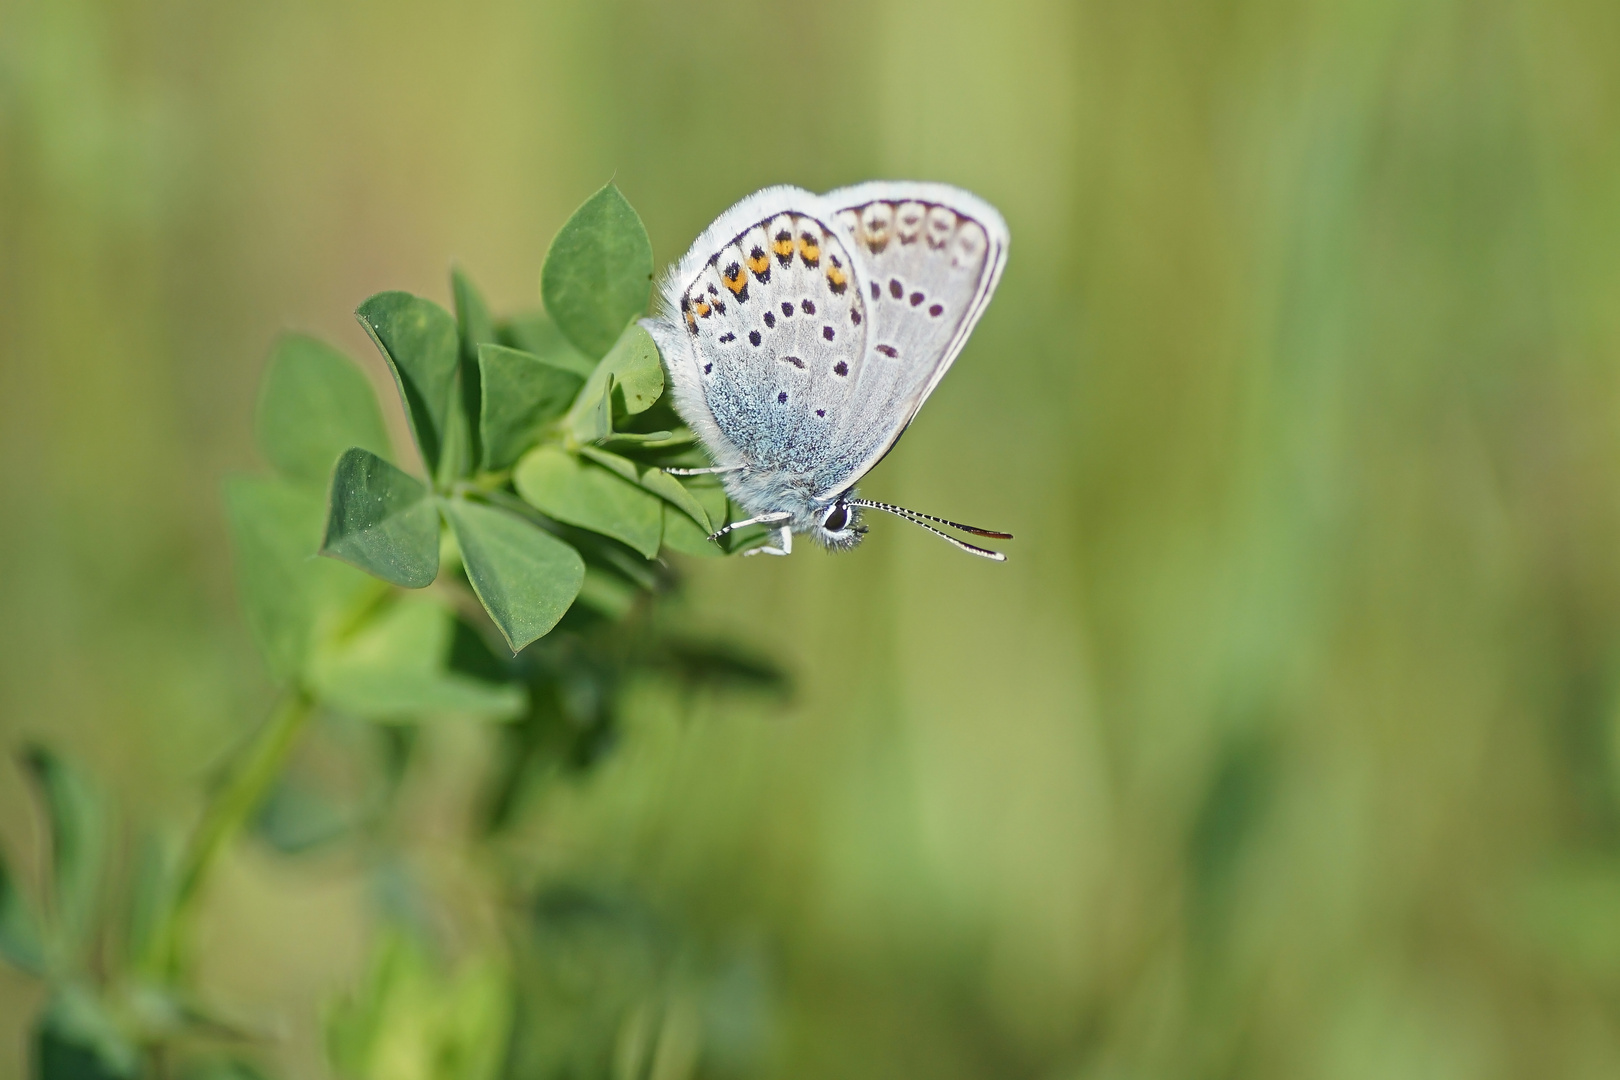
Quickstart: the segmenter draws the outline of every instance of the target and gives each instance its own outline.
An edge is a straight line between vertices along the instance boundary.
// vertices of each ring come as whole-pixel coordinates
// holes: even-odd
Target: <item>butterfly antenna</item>
[[[974,527],[890,504],[881,503],[868,500],[854,500],[852,505],[877,509],[913,519],[926,519],[970,534],[997,539],[1013,539],[1013,534]]]
[[[1002,539],[1012,539],[1012,534],[976,528],[959,524],[894,505],[867,500],[851,500],[850,505],[882,511],[901,518],[942,538],[966,552],[995,561],[1006,561],[1006,555],[962,541],[926,523],[924,518],[976,535]]]

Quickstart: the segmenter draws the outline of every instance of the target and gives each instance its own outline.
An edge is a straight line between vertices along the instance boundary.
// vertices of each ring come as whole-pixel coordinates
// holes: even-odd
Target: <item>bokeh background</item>
[[[922,177],[966,185],[1002,208],[1014,239],[1001,290],[965,353],[904,441],[863,486],[870,495],[1017,533],[1007,565],[984,564],[892,521],[853,553],[693,565],[686,616],[778,657],[797,678],[791,706],[721,709],[633,730],[599,773],[556,794],[537,845],[654,896],[715,950],[743,949],[763,1045],[747,1072],[780,1077],[1600,1077],[1620,1072],[1620,757],[1620,7],[1600,0],[1205,0],[675,4],[306,0],[0,0],[0,745],[40,736],[87,764],[134,818],[185,820],[212,765],[265,715],[274,694],[238,614],[221,506],[221,478],[253,467],[251,408],[268,345],[283,327],[320,333],[384,376],[350,311],[372,291],[401,287],[448,302],[447,267],[458,260],[503,310],[533,307],[545,246],[572,208],[611,177],[641,212],[664,263],[735,198],[776,181],[821,189],[872,177]],[[212,993],[280,1024],[273,1057],[289,1075],[322,1076],[318,1008],[356,981],[368,946],[358,870],[340,857],[289,864],[244,844],[210,894],[203,979]],[[0,969],[0,1077],[21,1076],[35,984]],[[41,842],[19,770],[0,771],[0,840],[29,866]],[[482,734],[435,734],[443,762],[480,753]]]

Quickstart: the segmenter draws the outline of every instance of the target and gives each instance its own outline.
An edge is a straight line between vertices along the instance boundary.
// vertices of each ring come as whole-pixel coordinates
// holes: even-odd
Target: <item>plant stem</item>
[[[178,884],[160,942],[162,962],[170,977],[178,975],[185,962],[183,933],[203,886],[219,856],[260,804],[281,772],[289,754],[314,711],[314,703],[303,691],[293,690],[286,695],[232,767],[225,782],[214,792],[188,843],[180,869]]]

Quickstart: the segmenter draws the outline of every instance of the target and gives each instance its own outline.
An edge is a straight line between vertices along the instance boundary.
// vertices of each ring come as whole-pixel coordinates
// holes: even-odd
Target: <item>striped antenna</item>
[[[1012,534],[969,526],[894,505],[874,501],[857,499],[850,501],[849,505],[883,511],[908,521],[946,540],[961,549],[975,555],[996,561],[1006,561],[1005,554],[964,542],[928,524],[929,520],[973,535],[999,539],[1013,539]]]

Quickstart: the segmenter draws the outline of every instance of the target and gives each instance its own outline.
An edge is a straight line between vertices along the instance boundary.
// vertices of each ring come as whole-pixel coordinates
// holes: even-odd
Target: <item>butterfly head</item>
[[[859,509],[854,503],[854,492],[845,492],[828,504],[813,511],[814,519],[812,534],[821,544],[832,550],[845,550],[858,544],[868,529],[859,523]]]

